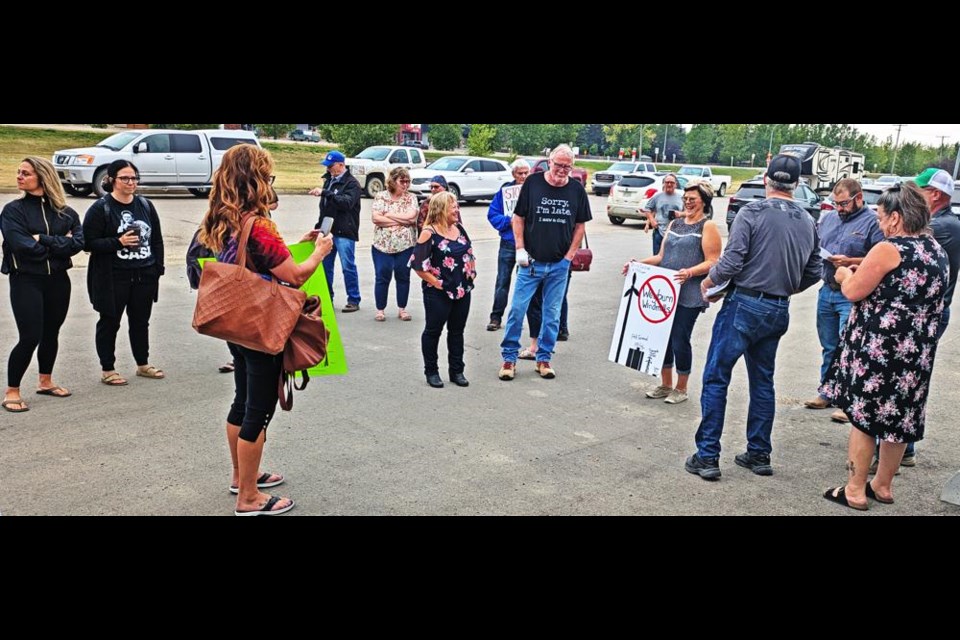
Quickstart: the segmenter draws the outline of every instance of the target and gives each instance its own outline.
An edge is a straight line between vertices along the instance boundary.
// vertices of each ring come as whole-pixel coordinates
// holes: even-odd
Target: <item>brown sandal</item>
[[[22,398],[18,399],[4,399],[0,405],[4,409],[9,412],[14,413],[19,413],[29,411],[29,407],[26,403]],[[15,409],[10,408],[10,404],[20,405],[21,408]]]
[[[136,376],[154,379],[161,379],[165,378],[164,372],[160,369],[150,364],[146,369],[137,369]]]
[[[126,386],[129,382],[123,378],[117,373],[113,373],[109,375],[101,377],[101,383],[102,383],[108,386]]]

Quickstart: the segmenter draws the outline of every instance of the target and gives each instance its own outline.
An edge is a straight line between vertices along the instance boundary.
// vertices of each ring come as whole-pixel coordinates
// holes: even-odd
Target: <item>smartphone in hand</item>
[[[322,236],[326,236],[330,234],[334,220],[334,217],[324,217],[321,222],[321,225],[319,231]]]

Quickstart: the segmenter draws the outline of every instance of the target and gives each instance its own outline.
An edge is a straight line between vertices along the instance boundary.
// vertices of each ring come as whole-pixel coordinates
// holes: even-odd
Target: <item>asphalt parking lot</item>
[[[486,204],[463,206],[464,222],[476,245],[479,275],[466,335],[468,388],[430,389],[424,382],[419,346],[424,317],[419,286],[412,287],[409,309],[415,321],[399,322],[392,297],[385,324],[374,322],[371,224],[362,225],[357,257],[363,299],[360,313],[337,316],[351,372],[346,377],[316,379],[295,396],[294,411],[278,415],[269,430],[263,469],[284,473],[288,482],[272,491],[298,501],[290,515],[588,515],[867,515],[958,514],[960,508],[939,501],[940,489],[960,467],[960,438],[950,417],[960,399],[960,325],[951,327],[939,346],[928,410],[928,437],[918,447],[918,467],[904,470],[895,483],[896,505],[877,505],[859,514],[821,499],[822,490],[844,482],[847,430],[801,404],[816,391],[820,349],[815,330],[816,289],[793,297],[790,330],[781,343],[776,378],[778,399],[772,477],[759,477],[733,464],[733,456],[744,449],[748,386],[742,365],[734,372],[718,483],[707,483],[683,470],[699,420],[699,382],[716,308],[703,315],[695,330],[691,401],[674,407],[642,396],[657,381],[606,361],[622,285],[619,269],[626,259],[650,255],[651,237],[630,221],[621,228],[608,223],[602,198],[591,196],[595,220],[587,226],[595,258],[591,272],[574,274],[570,292],[570,341],[559,345],[553,361],[559,377],[539,380],[531,363],[520,363],[515,382],[497,380],[502,332],[485,331],[492,299],[498,241],[485,219]],[[0,413],[0,511],[5,515],[232,515],[234,498],[228,491],[230,467],[222,426],[232,395],[232,379],[216,369],[228,357],[224,343],[196,334],[190,325],[195,295],[187,285],[182,255],[204,211],[204,201],[188,195],[158,195],[154,199],[162,221],[168,265],[151,326],[151,361],[168,372],[163,381],[131,377],[129,387],[109,388],[101,384],[94,346],[95,315],[86,296],[86,257],[77,256],[71,309],[63,329],[54,380],[75,393],[67,400],[33,395],[37,364],[29,369],[22,388],[32,410],[24,414]],[[276,219],[283,236],[292,241],[317,221],[317,198],[282,195]],[[8,354],[17,338],[9,303],[0,304],[0,347]],[[118,341],[118,369],[127,376],[135,370],[124,330]],[[82,216],[94,199],[68,199]],[[337,307],[345,301],[339,268],[335,285]],[[724,236],[724,204],[714,214]],[[7,301],[7,278],[0,278],[0,294]],[[370,200],[363,200],[363,220],[369,220]],[[17,196],[0,193],[0,205]]]

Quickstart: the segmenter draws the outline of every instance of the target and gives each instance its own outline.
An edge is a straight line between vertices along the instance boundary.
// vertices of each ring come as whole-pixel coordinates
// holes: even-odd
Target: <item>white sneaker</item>
[[[646,392],[646,397],[653,399],[660,399],[665,398],[669,396],[673,390],[671,387],[663,386],[661,385],[651,391]]]
[[[677,390],[673,390],[665,400],[665,403],[672,404],[678,404],[688,400],[688,393]]]

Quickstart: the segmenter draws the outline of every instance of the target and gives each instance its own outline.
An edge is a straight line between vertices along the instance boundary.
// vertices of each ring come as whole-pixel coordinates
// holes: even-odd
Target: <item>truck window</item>
[[[253,140],[242,138],[213,137],[210,139],[212,147],[216,150],[225,151],[239,144],[256,144]]]
[[[146,143],[146,153],[168,153],[171,151],[169,134],[156,134],[145,137],[140,143]]]
[[[411,157],[411,162],[418,164],[423,161],[421,155],[419,151],[410,150],[409,152]]]
[[[202,149],[199,136],[195,134],[170,134],[171,144],[171,151],[177,153],[200,153]]]
[[[400,164],[408,162],[408,158],[406,150],[395,150],[389,160],[390,164]]]
[[[483,160],[482,163],[482,170],[485,172],[501,172],[505,170],[503,166],[498,162],[490,160]]]

